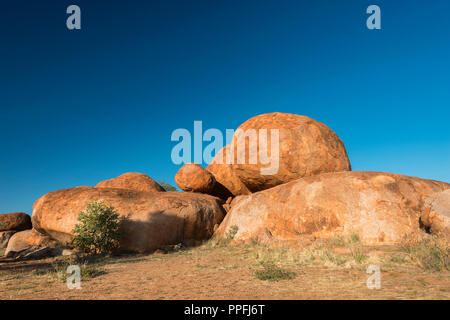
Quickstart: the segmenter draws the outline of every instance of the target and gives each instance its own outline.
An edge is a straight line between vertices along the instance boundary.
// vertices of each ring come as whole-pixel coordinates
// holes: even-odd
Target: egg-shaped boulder
[[[178,186],[181,189],[188,192],[211,193],[213,192],[216,182],[214,176],[208,171],[203,168],[199,165],[194,163],[187,163],[180,168],[175,177],[175,181]]]
[[[301,178],[331,172],[350,171],[351,167],[345,146],[339,137],[326,125],[306,116],[276,112],[256,116],[246,121],[238,127],[233,136],[231,143],[220,150],[211,162],[206,168],[215,178],[218,183],[226,188],[234,196],[248,194],[267,189]]]

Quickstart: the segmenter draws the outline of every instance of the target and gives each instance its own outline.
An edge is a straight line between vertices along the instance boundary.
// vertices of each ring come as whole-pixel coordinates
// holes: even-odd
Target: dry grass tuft
[[[450,271],[450,248],[449,241],[445,237],[439,238],[434,236],[430,236],[420,240],[405,241],[400,249],[401,252],[407,253],[410,260],[411,261],[420,267],[425,270],[434,272],[445,271]]]

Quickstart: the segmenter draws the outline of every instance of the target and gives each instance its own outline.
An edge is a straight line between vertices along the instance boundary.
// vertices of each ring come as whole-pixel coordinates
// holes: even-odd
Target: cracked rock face
[[[52,238],[64,243],[73,239],[72,231],[77,223],[77,219],[80,212],[86,210],[86,204],[95,200],[102,200],[115,208],[122,220],[121,225],[122,238],[120,242],[120,251],[144,252],[153,250],[165,245],[177,244],[192,240],[202,240],[210,238],[214,231],[214,226],[222,221],[225,212],[222,206],[223,201],[218,198],[203,194],[176,192],[151,192],[112,188],[77,187],[55,191],[45,195],[34,203],[32,217],[33,227],[40,232],[47,234]]]
[[[231,227],[238,226],[234,240],[257,240],[261,241],[282,240],[299,240],[307,238],[332,238],[338,235],[358,234],[363,244],[387,244],[398,243],[411,234],[422,234],[426,231],[421,224],[423,212],[427,210],[426,199],[441,192],[433,203],[436,211],[439,206],[437,199],[448,198],[450,184],[389,173],[353,171],[349,172],[328,173],[296,180],[267,190],[236,198],[233,202],[231,209],[216,232],[215,236],[223,237]]]
[[[233,196],[244,195],[263,190],[304,177],[330,172],[349,171],[351,167],[344,144],[338,136],[328,127],[324,124],[305,116],[275,112],[256,116],[246,121],[236,130],[231,143],[223,148],[214,158],[211,163],[206,169],[213,174],[218,183],[228,190]],[[254,149],[249,146],[250,139],[238,133],[240,131],[251,135],[253,131],[258,139]],[[233,160],[233,164],[226,164],[227,156]],[[245,159],[244,163],[239,163],[238,158]],[[251,163],[251,159],[256,159],[256,163]],[[278,131],[278,137],[274,132]]]
[[[450,189],[431,195],[427,200],[426,198],[424,211],[421,217],[421,221],[425,227],[429,228],[429,231],[434,234],[444,234],[448,236],[450,235]]]

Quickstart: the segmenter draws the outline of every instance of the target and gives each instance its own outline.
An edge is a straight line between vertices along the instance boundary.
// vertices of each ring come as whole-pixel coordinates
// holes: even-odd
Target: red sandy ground
[[[82,282],[82,290],[69,290],[63,280],[57,278],[53,266],[55,262],[67,259],[62,257],[35,261],[20,262],[0,261],[0,299],[450,299],[450,272],[426,272],[420,268],[409,263],[398,264],[385,262],[381,265],[381,289],[368,289],[365,282],[369,276],[366,272],[367,263],[350,267],[343,267],[320,265],[285,264],[285,268],[296,273],[295,279],[271,282],[256,279],[254,271],[262,268],[257,256],[269,249],[246,246],[237,246],[215,247],[202,246],[198,248],[165,254],[133,255],[105,258],[89,264],[107,273]],[[396,248],[367,249],[373,256],[387,256],[393,253]],[[335,252],[346,252],[346,248],[335,248]]]

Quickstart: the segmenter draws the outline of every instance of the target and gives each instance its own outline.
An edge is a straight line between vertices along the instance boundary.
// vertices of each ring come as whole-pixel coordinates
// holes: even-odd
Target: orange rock
[[[421,221],[424,226],[428,228],[431,233],[436,234],[443,234],[450,235],[450,189],[434,194],[425,200],[425,207],[421,217]]]
[[[214,226],[222,221],[225,213],[221,205],[223,201],[210,195],[182,192],[149,192],[112,188],[77,187],[48,193],[34,203],[32,218],[34,228],[63,243],[73,238],[72,231],[77,223],[77,219],[80,212],[86,210],[86,204],[96,199],[104,201],[110,205],[114,206],[123,221],[121,222],[122,236],[120,243],[122,251],[133,251],[140,252],[151,251],[165,245],[182,243],[190,239],[195,240],[208,239],[213,234]]]
[[[215,184],[216,182],[212,174],[203,168],[199,165],[194,163],[187,163],[180,168],[175,177],[175,182],[182,190],[190,192],[211,193],[214,189]]]
[[[369,172],[340,172],[338,173],[328,173],[304,178],[263,191],[244,196],[237,197],[233,201],[231,209],[216,232],[216,236],[223,237],[232,226],[238,226],[238,231],[234,239],[239,240],[255,239],[260,241],[283,240],[301,240],[309,237],[322,238],[331,238],[339,235],[358,234],[364,244],[398,243],[407,235],[424,232],[420,222],[421,215],[424,210],[424,200],[436,193],[450,188],[450,184],[389,173]]]
[[[276,112],[255,116],[242,124],[235,133],[231,143],[222,149],[214,158],[211,163],[206,169],[213,174],[216,180],[234,196],[248,194],[266,189],[301,178],[329,172],[350,171],[351,167],[344,144],[336,134],[325,125],[306,116]],[[238,133],[239,129],[248,133],[253,129],[259,142],[260,129],[267,129],[267,144],[257,142],[255,149],[249,147],[249,139],[245,139],[245,149],[237,147],[241,145]],[[275,150],[279,151],[278,171],[270,174],[262,174],[262,170],[269,168],[269,159],[265,163],[261,161],[261,154],[274,155]],[[272,141],[270,129],[278,129],[279,135],[278,142],[280,147],[276,148],[276,140]],[[234,164],[226,164],[227,153]],[[238,164],[239,157],[246,160],[244,164]],[[251,164],[251,159],[256,159],[256,163]]]
[[[99,188],[115,188],[128,189],[140,191],[150,191],[165,192],[164,188],[147,175],[140,173],[125,173],[116,178],[108,180],[103,181],[99,183],[94,187]]]
[[[30,229],[32,228],[30,216],[25,213],[20,212],[16,212],[14,213],[4,214],[0,214],[0,231],[20,231]]]
[[[15,254],[28,249],[32,247],[39,247],[54,246],[56,241],[53,241],[47,236],[40,233],[33,229],[29,229],[31,230],[27,230],[15,233],[9,240],[7,248],[5,252],[5,256],[11,256]]]
[[[1,231],[0,234],[0,249],[2,249],[6,248],[10,239],[16,232],[14,231]]]

